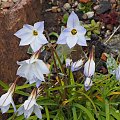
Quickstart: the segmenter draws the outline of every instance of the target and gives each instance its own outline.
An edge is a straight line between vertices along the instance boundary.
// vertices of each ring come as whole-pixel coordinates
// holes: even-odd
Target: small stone
[[[95,10],[96,10],[100,8],[100,5],[97,5],[92,8]]]
[[[61,9],[59,8],[56,10],[59,12],[61,12]]]
[[[71,6],[69,3],[65,3],[63,7],[64,7],[64,9],[68,10],[72,7]]]
[[[1,6],[1,8],[6,9],[4,8],[9,8],[15,4],[12,2],[3,2]]]
[[[87,14],[85,14],[81,17],[84,19],[87,19],[88,18]]]
[[[75,1],[75,2],[72,7],[74,8],[78,6],[78,1]]]
[[[88,18],[92,18],[94,16],[94,12],[92,10],[91,12],[87,12],[86,14]]]
[[[51,10],[52,10],[52,12],[56,13],[58,8],[58,6],[53,6]]]

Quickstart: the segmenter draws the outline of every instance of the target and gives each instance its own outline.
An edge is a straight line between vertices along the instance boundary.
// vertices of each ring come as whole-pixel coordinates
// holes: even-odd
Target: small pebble
[[[85,14],[81,17],[86,20],[88,18],[87,14]]]
[[[93,9],[96,10],[100,8],[100,5],[96,5],[96,7],[95,5]]]
[[[73,7],[73,8],[78,6],[78,1],[75,1],[75,2],[72,7]]]
[[[87,12],[86,14],[88,18],[92,18],[94,16],[94,12],[92,10],[91,12]]]
[[[53,6],[52,8],[52,12],[56,13],[57,11],[58,13],[58,6]]]
[[[64,7],[64,9],[68,10],[72,7],[71,6],[69,3],[65,3],[63,7]]]

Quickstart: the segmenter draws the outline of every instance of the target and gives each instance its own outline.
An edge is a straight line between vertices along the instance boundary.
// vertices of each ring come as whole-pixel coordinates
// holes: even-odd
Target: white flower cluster
[[[27,80],[30,84],[35,83],[37,88],[33,89],[32,93],[31,94],[28,99],[24,103],[17,111],[12,98],[12,97],[15,90],[16,82],[13,83],[9,89],[7,93],[3,94],[0,98],[0,108],[2,112],[3,113],[7,112],[10,107],[10,105],[11,103],[13,107],[18,116],[22,114],[24,114],[24,117],[27,118],[34,112],[37,117],[41,119],[42,117],[41,111],[42,107],[43,106],[39,106],[36,102],[37,93],[37,89],[40,85],[43,80],[43,82],[45,81],[44,74],[49,74],[49,70],[47,66],[42,60],[38,59],[39,53],[42,46],[48,43],[47,39],[46,38],[43,33],[44,31],[44,21],[40,22],[38,22],[33,25],[35,26],[29,25],[27,24],[23,25],[23,28],[16,32],[14,35],[21,39],[19,46],[31,45],[30,46],[34,52],[30,59],[19,62],[17,62],[18,66],[19,64],[20,66],[17,71],[17,74],[18,76],[26,78]],[[58,39],[57,44],[67,44],[69,47],[70,48],[74,47],[77,44],[83,46],[87,46],[85,35],[86,33],[86,29],[80,25],[79,19],[77,15],[76,15],[73,10],[69,17],[67,23],[67,28],[64,29],[60,35]],[[94,74],[94,62],[91,57],[85,65],[84,73],[87,78],[85,82],[85,87],[91,86],[92,85],[91,80],[87,80]],[[83,64],[83,60],[80,60],[75,63],[72,62],[72,65],[71,70],[74,71],[78,70]]]
[[[49,70],[47,66],[42,60],[38,59],[39,53],[42,46],[48,43],[47,39],[46,38],[43,33],[44,31],[44,21],[40,22],[38,22],[34,24],[34,26],[26,24],[23,27],[23,28],[16,32],[14,35],[21,39],[20,44],[20,46],[30,45],[32,49],[34,52],[30,59],[19,62],[17,62],[18,66],[19,64],[20,66],[17,71],[17,74],[18,76],[26,78],[27,80],[30,84],[35,83],[37,88],[34,88],[27,100],[21,106],[17,111],[12,97],[15,90],[16,85],[16,81],[12,84],[7,93],[3,94],[0,98],[0,108],[2,112],[3,113],[7,112],[10,107],[10,105],[11,103],[14,109],[14,110],[18,116],[24,114],[24,116],[27,120],[33,111],[37,117],[41,119],[42,119],[41,109],[43,109],[42,106],[41,106],[36,103],[37,94],[38,87],[40,86],[41,82],[44,82],[45,80],[44,76],[45,74],[49,74]],[[63,30],[58,38],[57,43],[58,44],[66,44],[70,47],[68,48],[72,48],[77,44],[83,46],[87,46],[85,34],[86,34],[86,29],[80,25],[80,22],[78,16],[72,10],[72,12],[68,18],[67,25],[67,27]],[[84,82],[85,89],[86,91],[89,90],[92,85],[92,79],[91,79],[95,72],[95,63],[93,59],[93,48],[92,51],[90,53],[88,61],[85,63],[84,68],[84,74],[86,78]],[[71,71],[76,71],[80,69],[84,63],[84,60],[82,59],[75,62],[74,62],[70,59],[66,59],[66,67],[70,67]],[[120,81],[120,63],[118,67],[116,70],[116,79]]]

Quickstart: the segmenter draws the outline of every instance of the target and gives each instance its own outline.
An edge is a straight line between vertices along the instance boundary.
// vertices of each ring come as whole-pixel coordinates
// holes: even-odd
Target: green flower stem
[[[53,50],[51,50],[51,51],[53,58],[54,63],[57,74],[58,74],[58,71],[56,62]],[[61,92],[61,91],[60,89],[59,93],[62,99],[65,100],[66,98],[66,92]],[[61,86],[63,86],[62,81],[59,76],[60,75],[57,75],[58,77],[59,82]],[[65,90],[64,89],[64,91],[65,91]]]
[[[56,57],[59,63],[60,67],[62,73],[65,74],[64,69],[61,62],[59,57],[55,49],[52,47],[52,51],[53,50]]]
[[[45,106],[45,109],[47,120],[51,120],[50,119],[49,111],[47,106]]]

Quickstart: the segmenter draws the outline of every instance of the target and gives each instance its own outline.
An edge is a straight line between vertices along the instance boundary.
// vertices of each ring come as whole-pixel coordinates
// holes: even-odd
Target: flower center
[[[38,35],[38,32],[35,30],[33,30],[33,35],[36,36]]]
[[[72,36],[73,35],[77,34],[77,30],[76,29],[72,29],[71,34],[72,32]]]

